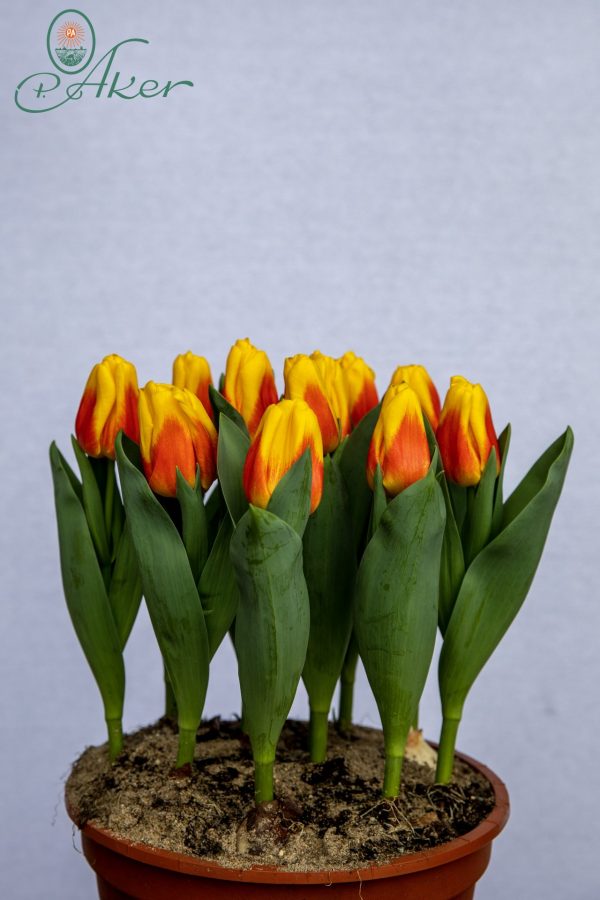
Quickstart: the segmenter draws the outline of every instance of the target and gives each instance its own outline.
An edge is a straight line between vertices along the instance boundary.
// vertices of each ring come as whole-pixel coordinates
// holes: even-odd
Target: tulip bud
[[[333,452],[340,443],[340,439],[350,432],[350,418],[342,368],[336,360],[315,351],[311,356],[300,354],[286,359],[284,364],[285,398],[290,399],[304,400],[314,412],[319,423],[325,453]]]
[[[440,413],[440,400],[437,390],[426,369],[420,365],[398,366],[391,377],[390,385],[395,385],[404,382],[417,394],[423,411],[434,431],[437,429]]]
[[[423,413],[417,394],[405,382],[389,387],[383,399],[380,414],[374,430],[367,458],[367,479],[372,489],[377,465],[381,467],[384,489],[393,497],[427,474],[431,460],[431,456],[423,419]]]
[[[209,363],[204,357],[198,356],[189,351],[187,353],[178,355],[173,363],[172,383],[178,388],[190,390],[202,403],[209,416],[214,420],[214,413],[209,394],[209,386],[213,383]]]
[[[139,393],[135,366],[117,355],[113,354],[104,358],[101,363],[94,366],[87,381],[76,418],[75,431],[78,443],[87,454],[93,457],[102,457],[115,458],[115,439],[121,428],[134,442],[139,443],[138,400]]]
[[[500,452],[487,397],[482,387],[478,384],[472,384],[461,376],[454,376],[445,399],[436,435],[446,475],[451,480],[464,487],[478,484],[493,446],[496,452],[497,471],[500,471]]]
[[[266,409],[249,449],[243,472],[243,485],[248,500],[257,507],[266,508],[277,484],[308,447],[312,463],[311,513],[315,511],[320,502],[323,486],[323,447],[318,421],[312,409],[304,401],[284,399]]]
[[[200,400],[191,391],[170,385],[150,382],[140,391],[139,402],[140,432],[140,448],[144,470],[150,486],[155,493],[168,497],[175,497],[177,490],[176,467],[191,486],[195,483],[196,468],[199,464],[201,486],[205,491],[216,478],[216,459],[217,433],[213,423]]]
[[[239,339],[232,347],[227,358],[223,394],[228,402],[242,415],[251,437],[255,434],[265,409],[278,401],[278,396],[272,367],[266,353],[254,347],[248,339]]]
[[[378,396],[375,384],[375,373],[361,358],[356,356],[352,351],[348,351],[338,360],[343,372],[350,415],[351,427],[355,428],[363,417],[378,404]]]

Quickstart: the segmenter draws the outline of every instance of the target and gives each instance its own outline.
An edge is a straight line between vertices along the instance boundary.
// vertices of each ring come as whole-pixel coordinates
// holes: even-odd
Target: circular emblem
[[[76,74],[82,71],[91,62],[95,49],[95,33],[90,19],[77,9],[66,9],[55,16],[49,27],[47,35],[47,48],[50,59],[54,66],[60,71],[67,74]]]

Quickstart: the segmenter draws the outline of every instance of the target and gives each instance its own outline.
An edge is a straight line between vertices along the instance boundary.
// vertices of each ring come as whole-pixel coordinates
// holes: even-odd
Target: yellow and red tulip
[[[248,339],[240,339],[232,346],[227,359],[223,391],[225,398],[243,417],[251,437],[255,434],[264,412],[269,405],[277,403],[278,397],[272,366],[266,353],[254,347]]]
[[[121,428],[135,443],[139,442],[138,401],[139,393],[135,366],[118,355],[113,354],[106,357],[93,368],[87,381],[76,418],[75,431],[78,442],[84,451],[92,457],[102,457],[115,458],[115,439]]]
[[[426,475],[431,461],[431,456],[423,419],[423,413],[417,393],[404,382],[389,387],[384,396],[379,417],[375,426],[367,458],[367,479],[372,488],[377,464],[381,467],[384,489],[393,497]]]
[[[441,404],[437,390],[425,367],[418,365],[398,366],[391,377],[390,385],[396,385],[405,381],[417,395],[424,413],[434,431],[438,428]]]
[[[310,356],[300,354],[286,359],[284,364],[285,398],[293,400],[303,400],[309,405],[316,415],[321,431],[324,453],[334,452],[340,442],[341,437],[350,431],[350,420],[342,370],[338,362],[316,351]]]
[[[209,394],[209,386],[213,384],[209,363],[204,357],[196,355],[189,351],[184,354],[179,354],[173,362],[172,382],[176,387],[189,390],[198,397],[211,418],[214,419],[214,414]]]
[[[249,449],[243,472],[243,485],[248,500],[257,507],[266,508],[277,485],[286,473],[305,451],[309,448],[312,462],[311,513],[315,511],[320,502],[323,486],[323,448],[320,429],[316,416],[308,404],[300,400],[290,400],[284,399],[266,409]]]
[[[356,356],[352,351],[348,351],[338,361],[343,372],[350,415],[351,427],[355,428],[363,417],[378,404],[378,396],[375,384],[375,373],[365,362],[362,358]]]
[[[140,431],[140,447],[144,471],[153,492],[170,498],[177,495],[176,468],[191,485],[195,484],[196,466],[200,466],[200,482],[205,491],[216,478],[216,460],[217,432],[211,419],[200,400],[191,391],[170,385],[149,382],[140,392],[139,403]]]
[[[500,471],[500,452],[487,397],[481,385],[471,383],[461,376],[453,376],[444,403],[436,435],[445,471],[448,478],[454,482],[465,487],[478,484],[492,449],[496,452],[497,471]]]

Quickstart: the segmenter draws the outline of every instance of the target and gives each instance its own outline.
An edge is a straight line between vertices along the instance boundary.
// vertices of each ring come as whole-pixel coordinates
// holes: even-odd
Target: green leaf
[[[336,684],[340,676],[352,629],[352,601],[356,564],[349,550],[353,544],[347,490],[339,468],[328,456],[324,462],[324,483],[321,503],[309,520],[304,533],[303,547],[304,569],[310,602],[310,633],[306,658],[302,676],[309,696],[311,710],[329,713]]]
[[[464,544],[464,554],[467,567],[489,541],[492,533],[492,521],[497,474],[497,460],[495,448],[492,448],[479,483],[472,491],[473,500],[469,506],[465,523],[466,534]]]
[[[426,678],[434,648],[438,617],[439,568],[445,518],[444,499],[434,474],[437,463],[434,459],[428,474],[399,494],[389,503],[373,536],[366,549],[358,571],[355,601],[355,631],[361,657],[380,712],[388,757],[402,757],[409,728],[413,720]]]
[[[444,717],[460,719],[464,702],[471,686],[512,622],[525,599],[539,563],[554,511],[560,495],[573,446],[572,430],[568,430],[543,454],[516,490],[505,507],[506,525],[499,535],[484,548],[467,570],[447,629],[439,663],[439,679]]]
[[[124,649],[138,613],[142,595],[142,585],[136,556],[128,525],[126,524],[122,532],[117,549],[109,590],[109,599],[119,637],[121,649]]]
[[[219,527],[224,516],[228,514],[221,488],[217,481],[205,504],[207,524],[208,540],[209,547],[211,547],[217,534]]]
[[[195,485],[192,487],[183,476],[178,468],[176,469],[177,495],[181,510],[182,528],[182,535],[194,581],[197,582],[208,555],[208,539],[206,513],[203,500],[203,495],[200,480],[200,469],[197,464],[196,471]]]
[[[138,561],[144,595],[152,623],[177,703],[179,728],[195,731],[200,721],[208,682],[208,662],[209,656],[207,632],[202,608],[184,545],[172,521],[152,492],[145,478],[126,456],[120,435],[116,442],[117,458],[127,517]]]
[[[235,619],[239,598],[239,592],[230,556],[230,543],[233,532],[233,524],[230,517],[226,516],[223,520],[212,548],[199,580],[198,589],[202,606],[204,612],[208,638],[210,658],[212,658]]]
[[[249,438],[228,418],[221,414],[220,418],[218,446],[217,451],[217,468],[220,485],[230,515],[235,525],[248,509],[248,502],[244,491],[242,479],[244,466],[250,443]]]
[[[225,417],[232,422],[249,438],[246,424],[240,413],[226,400],[224,396],[211,385],[209,385],[209,394],[212,406],[215,413],[215,418],[220,431],[221,423],[221,417]]]
[[[438,622],[442,635],[445,633],[465,571],[465,565],[462,544],[455,516],[445,475],[442,470],[437,477],[443,493],[446,512],[446,520],[442,548],[440,568],[440,588],[438,618]]]
[[[231,555],[240,591],[240,600],[236,618],[235,637],[245,726],[250,737],[254,758],[257,763],[269,763],[274,759],[277,742],[293,701],[305,661],[309,632],[309,599],[302,568],[302,542],[297,533],[286,523],[270,512],[251,506],[239,522],[231,541]]]
[[[267,507],[269,511],[286,522],[302,537],[309,517],[311,501],[312,465],[310,452],[308,448],[286,473],[275,488]]]
[[[503,431],[498,439],[501,459],[500,471],[497,479],[494,500],[494,505],[492,517],[492,537],[495,537],[499,532],[501,528],[503,509],[503,481],[507,457],[510,444],[511,430],[510,424],[508,424]]]
[[[76,439],[72,436],[72,443],[82,478],[82,486],[83,506],[96,551],[101,562],[106,565],[110,564],[111,558],[104,518],[104,506],[102,497],[91,461],[79,445]]]
[[[381,403],[364,416],[345,442],[339,464],[347,487],[350,507],[350,513],[357,559],[360,559],[366,540],[373,495],[366,478],[367,456],[373,432],[379,415]]]
[[[374,473],[373,496],[373,503],[370,530],[370,536],[378,529],[383,514],[388,504],[388,499],[383,484],[383,475],[380,465],[378,464]]]
[[[75,490],[64,459],[54,442],[49,449],[54,488],[63,586],[68,609],[76,634],[101,693],[106,719],[121,719],[125,685],[125,673],[119,638],[84,510]]]

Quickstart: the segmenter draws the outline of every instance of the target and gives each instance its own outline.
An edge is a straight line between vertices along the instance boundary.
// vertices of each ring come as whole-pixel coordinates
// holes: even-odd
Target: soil
[[[240,868],[261,864],[299,870],[354,869],[387,862],[404,854],[433,847],[472,830],[494,807],[494,793],[488,781],[464,762],[456,761],[452,784],[435,785],[434,752],[415,732],[405,759],[400,797],[392,802],[381,797],[384,754],[382,732],[355,725],[350,736],[341,736],[331,726],[328,760],[322,764],[312,764],[306,751],[307,723],[289,721],[282,732],[275,772],[276,801],[256,811],[253,801],[253,765],[248,741],[237,723],[215,719],[202,724],[197,734],[197,750],[192,773],[172,772],[177,750],[177,731],[167,719],[126,736],[122,755],[110,765],[106,745],[87,748],[73,767],[66,785],[66,800],[80,827],[90,821],[122,838]]]

